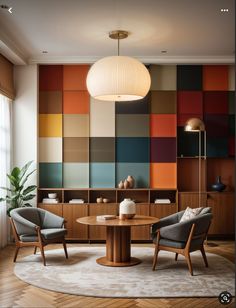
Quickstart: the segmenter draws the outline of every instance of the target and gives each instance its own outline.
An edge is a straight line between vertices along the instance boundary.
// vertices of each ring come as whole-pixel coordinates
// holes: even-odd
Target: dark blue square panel
[[[211,138],[207,138],[207,157],[228,157],[228,138],[221,137],[209,137]]]
[[[134,162],[132,163],[138,162],[142,163],[149,162],[150,152],[150,141],[148,137],[120,137],[116,138],[116,161],[119,162]]]
[[[177,136],[177,151],[178,157],[195,157],[199,155],[199,133],[197,132],[188,132],[184,131],[184,127],[178,127]],[[204,155],[204,134],[202,131],[201,136],[201,154]]]

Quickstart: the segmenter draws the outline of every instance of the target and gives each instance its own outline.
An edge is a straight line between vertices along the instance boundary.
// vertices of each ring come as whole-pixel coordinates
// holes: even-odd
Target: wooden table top
[[[116,219],[115,219],[100,221],[102,220],[97,220],[97,216],[91,216],[83,217],[76,219],[77,222],[83,224],[89,225],[108,226],[121,226],[119,227],[126,226],[135,226],[148,225],[153,224],[159,221],[159,218],[148,216],[135,215],[135,217],[131,219],[122,220],[118,218],[120,217],[118,215]]]

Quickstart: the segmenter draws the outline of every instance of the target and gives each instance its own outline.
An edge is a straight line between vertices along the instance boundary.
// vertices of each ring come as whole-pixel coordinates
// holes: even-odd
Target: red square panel
[[[229,137],[229,156],[235,156],[235,138],[233,137]]]
[[[207,65],[203,66],[203,90],[228,90],[228,66],[226,65]]]
[[[150,136],[153,137],[176,137],[176,115],[174,114],[151,114],[150,117]]]
[[[205,92],[204,93],[204,113],[213,114],[228,114],[228,92],[224,91],[207,91]]]
[[[64,65],[63,70],[63,90],[87,90],[86,83],[86,79],[89,68],[89,65]]]
[[[39,90],[42,91],[47,91],[47,90],[51,91],[62,90],[63,80],[63,69],[62,65],[40,65],[39,68]]]
[[[201,115],[203,111],[203,93],[200,91],[178,91],[177,97],[178,107],[178,114],[199,114]]]

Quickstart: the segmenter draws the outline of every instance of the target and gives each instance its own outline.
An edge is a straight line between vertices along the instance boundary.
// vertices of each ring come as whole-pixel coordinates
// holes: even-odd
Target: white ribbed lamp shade
[[[151,82],[150,75],[146,67],[142,63],[135,59],[130,57],[122,56],[113,56],[109,57],[106,57],[99,60],[92,65],[88,73],[87,78],[87,87],[89,92],[91,96],[98,100],[111,101],[126,101],[137,100],[143,98],[149,91]]]

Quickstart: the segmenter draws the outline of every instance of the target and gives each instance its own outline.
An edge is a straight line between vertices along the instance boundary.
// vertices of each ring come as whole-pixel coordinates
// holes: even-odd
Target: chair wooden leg
[[[175,261],[177,261],[178,257],[178,253],[176,253],[175,256]]]
[[[65,253],[66,258],[68,259],[68,256],[66,244],[65,240],[62,241]]]
[[[154,271],[156,267],[158,254],[159,252],[158,245],[155,245],[155,249],[153,261],[153,265],[152,270]]]
[[[203,258],[204,260],[205,266],[208,267],[208,263],[205,252],[203,245],[201,249],[201,251],[200,249]]]
[[[187,262],[190,274],[193,276],[193,272],[192,265],[190,257],[190,254],[188,253],[186,254],[185,255]]]
[[[44,248],[43,245],[40,245],[41,256],[42,256],[44,266],[46,266],[46,261],[44,252]]]
[[[34,254],[36,254],[37,250],[37,246],[35,246],[34,250]]]
[[[17,257],[19,249],[21,248],[17,246],[16,247],[14,258],[14,261],[12,262],[16,262]]]

